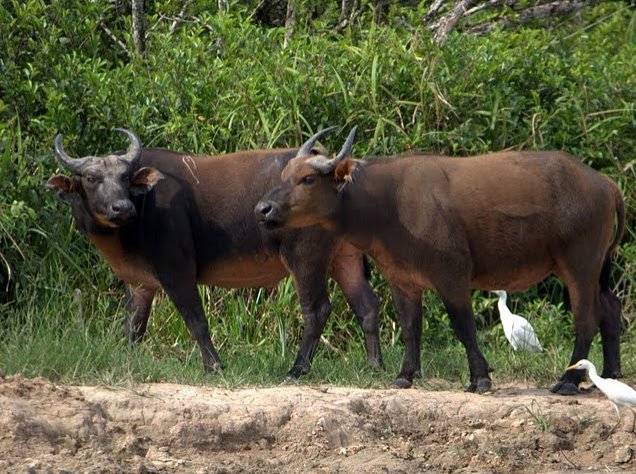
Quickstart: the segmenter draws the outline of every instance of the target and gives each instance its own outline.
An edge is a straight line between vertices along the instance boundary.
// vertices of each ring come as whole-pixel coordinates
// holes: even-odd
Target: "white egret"
[[[505,335],[515,351],[520,350],[531,352],[539,352],[543,350],[532,326],[526,319],[521,316],[512,313],[506,305],[507,295],[505,291],[500,290],[492,291],[499,296],[498,305],[499,312]]]
[[[634,425],[636,422],[636,415],[631,407],[636,405],[636,390],[628,385],[617,380],[609,378],[603,378],[599,376],[593,363],[586,359],[582,359],[575,364],[566,368],[566,370],[583,369],[587,370],[588,376],[597,388],[601,390],[614,405],[618,417],[618,421],[612,429],[612,431],[621,423],[621,416],[619,406],[628,407],[634,415],[634,420],[632,424],[632,433],[634,430]]]

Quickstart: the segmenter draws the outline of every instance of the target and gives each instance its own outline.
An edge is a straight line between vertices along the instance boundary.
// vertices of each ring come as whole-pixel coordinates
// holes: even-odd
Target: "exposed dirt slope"
[[[632,413],[625,411],[622,425],[610,434],[616,418],[612,407],[600,392],[569,398],[549,394],[548,390],[508,387],[486,396],[455,392],[431,392],[420,389],[400,390],[370,390],[353,388],[284,386],[275,388],[230,390],[169,384],[138,385],[134,389],[58,386],[46,380],[14,376],[0,379],[0,472],[57,473],[121,473],[342,472],[390,473],[427,471],[442,472],[529,472],[612,470],[636,471],[636,436],[631,431]]]

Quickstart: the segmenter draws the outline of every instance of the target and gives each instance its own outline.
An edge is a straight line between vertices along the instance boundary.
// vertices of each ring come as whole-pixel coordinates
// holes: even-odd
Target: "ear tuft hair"
[[[132,178],[130,190],[133,195],[139,195],[149,191],[162,179],[166,178],[162,173],[154,168],[148,167],[143,167],[138,170]]]
[[[342,187],[348,183],[353,181],[353,172],[355,171],[356,165],[355,161],[347,158],[340,162],[336,167],[334,171],[334,181]]]

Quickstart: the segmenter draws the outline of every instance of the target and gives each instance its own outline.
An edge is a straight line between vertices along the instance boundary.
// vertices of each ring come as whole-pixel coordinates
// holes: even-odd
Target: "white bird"
[[[507,295],[505,291],[500,290],[492,291],[499,296],[498,305],[501,320],[505,335],[515,351],[520,350],[531,352],[541,352],[543,349],[539,341],[531,324],[523,317],[512,313],[506,305]]]
[[[621,423],[621,416],[619,406],[627,407],[634,413],[631,407],[636,405],[636,390],[628,385],[617,380],[609,378],[603,378],[599,376],[593,363],[586,359],[582,359],[575,364],[566,368],[566,370],[583,369],[587,370],[589,378],[597,388],[601,390],[614,405],[618,417],[618,421],[612,429],[612,431]],[[636,413],[632,427],[632,433],[634,430],[634,424],[636,424]]]

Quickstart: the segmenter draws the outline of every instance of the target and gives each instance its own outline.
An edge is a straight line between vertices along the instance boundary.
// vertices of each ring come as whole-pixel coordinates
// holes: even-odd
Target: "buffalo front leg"
[[[384,364],[381,352],[379,333],[379,301],[372,289],[367,278],[364,258],[360,252],[350,244],[343,241],[333,260],[330,273],[340,286],[349,305],[353,310],[364,334],[368,366],[375,370],[384,369]]]
[[[135,343],[140,342],[145,334],[152,304],[157,288],[150,288],[126,284],[125,287],[127,313],[125,321],[125,330],[127,339],[131,343]]]
[[[300,302],[304,323],[299,351],[292,367],[288,373],[288,377],[297,378],[308,372],[328,317],[331,311],[331,305],[328,295],[326,277],[328,267],[334,252],[334,248],[327,245],[331,238],[328,234],[321,232],[299,234],[292,244],[287,243],[281,246],[280,252],[283,262],[293,279]],[[323,249],[322,253],[312,250],[319,247]]]
[[[401,370],[393,384],[395,388],[411,388],[414,377],[420,377],[421,373],[421,362],[420,353],[422,326],[421,293],[415,292],[407,293],[395,286],[391,286],[391,291],[394,304],[397,311],[405,349]]]
[[[323,277],[321,282],[315,282],[311,285],[307,286],[297,283],[296,286],[300,301],[304,324],[300,347],[295,361],[287,376],[293,378],[297,378],[309,371],[320,338],[331,310],[331,306],[326,287],[326,282]]]
[[[466,391],[482,394],[490,390],[492,386],[492,382],[489,373],[489,367],[485,358],[479,349],[476,334],[476,325],[471,302],[470,291],[467,287],[464,291],[457,291],[440,293],[456,336],[464,346],[467,354],[470,374],[470,382]]]
[[[189,284],[175,278],[167,285],[164,284],[164,289],[181,315],[186,325],[191,336],[196,342],[201,352],[204,368],[207,373],[218,371],[224,367],[222,362],[217,352],[212,343],[209,331],[209,327],[197,289],[196,285],[193,281]]]

